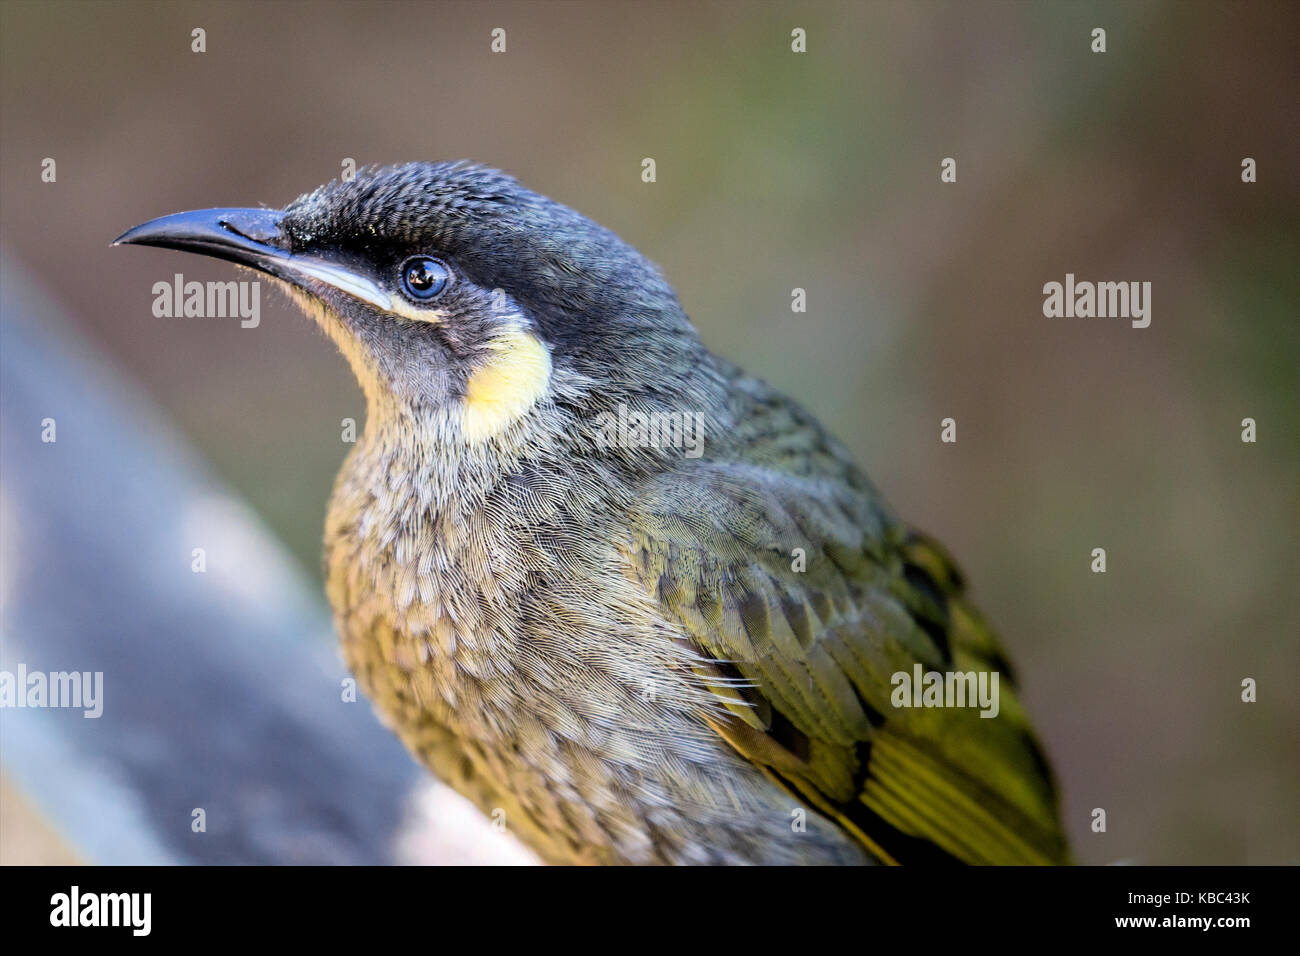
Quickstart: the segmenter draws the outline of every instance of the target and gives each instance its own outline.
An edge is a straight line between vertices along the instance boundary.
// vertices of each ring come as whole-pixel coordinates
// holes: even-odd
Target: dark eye
[[[404,292],[413,299],[426,300],[434,298],[446,287],[450,278],[450,271],[440,260],[426,256],[417,256],[406,260],[401,269],[401,285]]]

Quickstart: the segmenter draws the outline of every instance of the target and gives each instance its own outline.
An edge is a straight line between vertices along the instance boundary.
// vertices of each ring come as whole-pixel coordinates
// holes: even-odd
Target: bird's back
[[[956,565],[936,542],[899,524],[844,450],[806,412],[766,385],[720,362],[731,381],[736,416],[718,456],[655,481],[640,495],[627,561],[693,644],[716,663],[716,671],[737,684],[725,719],[709,718],[720,734],[787,792],[833,820],[883,862],[950,860],[971,863],[1059,863],[1067,858],[1052,775],[1015,692],[1013,675],[993,633],[966,598]],[[921,693],[932,673],[969,697],[958,701]]]

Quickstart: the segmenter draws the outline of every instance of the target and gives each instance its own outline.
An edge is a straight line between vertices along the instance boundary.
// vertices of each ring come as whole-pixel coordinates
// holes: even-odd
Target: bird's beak
[[[308,287],[308,279],[323,283],[384,310],[389,310],[392,304],[390,295],[369,279],[323,259],[290,253],[284,246],[280,232],[281,212],[275,209],[215,208],[173,214],[152,220],[129,230],[113,241],[112,245],[131,244],[155,246],[197,253],[243,265],[299,286]]]

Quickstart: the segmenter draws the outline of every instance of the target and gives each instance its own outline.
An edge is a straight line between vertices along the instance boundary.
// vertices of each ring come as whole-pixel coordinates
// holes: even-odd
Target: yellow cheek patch
[[[493,352],[486,364],[474,372],[468,382],[463,409],[463,430],[470,444],[478,444],[498,434],[530,409],[548,388],[551,371],[551,361],[548,349],[534,336],[525,332],[512,330],[494,339],[490,346]]]

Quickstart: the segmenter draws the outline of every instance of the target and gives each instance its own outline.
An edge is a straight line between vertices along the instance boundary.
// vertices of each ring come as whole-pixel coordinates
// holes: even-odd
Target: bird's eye
[[[426,300],[434,298],[446,287],[450,278],[450,271],[440,260],[426,256],[417,256],[406,260],[401,269],[401,285],[404,292],[413,299]]]

